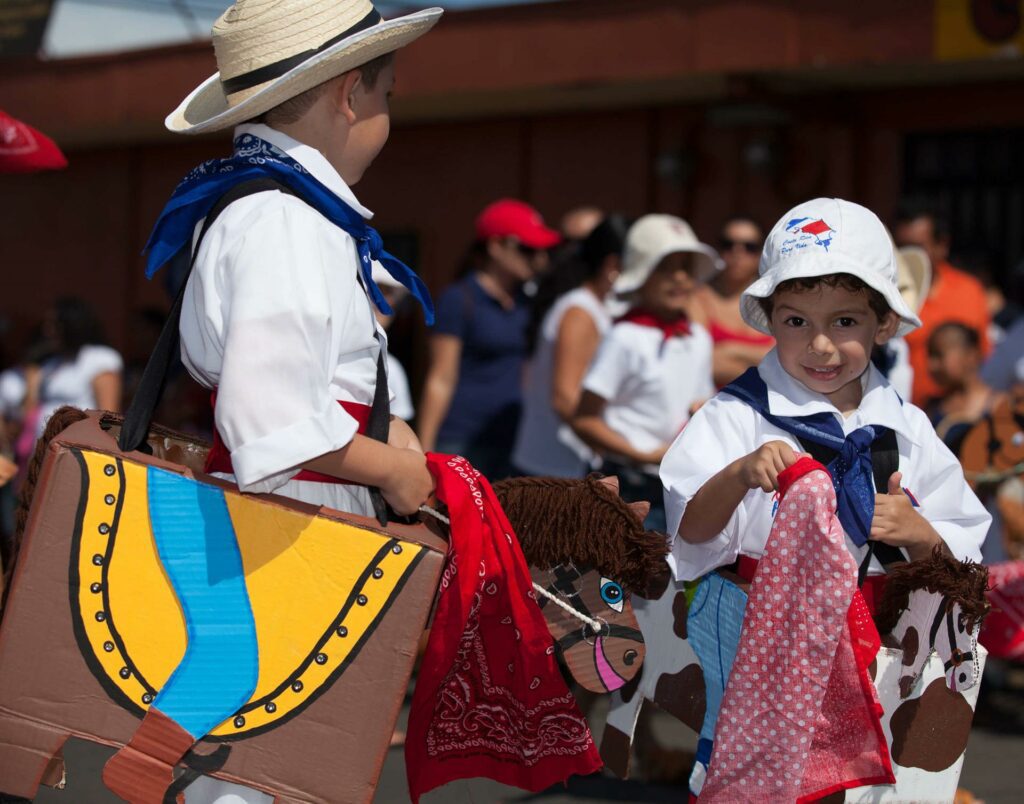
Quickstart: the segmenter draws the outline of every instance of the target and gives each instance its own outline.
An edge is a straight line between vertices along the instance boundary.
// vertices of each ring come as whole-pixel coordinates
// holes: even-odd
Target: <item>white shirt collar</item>
[[[768,406],[771,413],[778,416],[805,416],[821,412],[834,414],[847,434],[861,427],[873,424],[889,427],[916,444],[919,440],[910,426],[905,414],[902,401],[897,393],[872,363],[862,376],[863,396],[857,411],[846,419],[827,397],[812,390],[786,372],[778,359],[777,351],[774,347],[759,364],[758,371],[767,386]]]
[[[246,123],[235,127],[234,135],[249,134],[256,136],[268,142],[301,164],[319,181],[344,201],[365,219],[371,219],[374,214],[359,202],[351,189],[320,151],[264,124],[256,123]]]

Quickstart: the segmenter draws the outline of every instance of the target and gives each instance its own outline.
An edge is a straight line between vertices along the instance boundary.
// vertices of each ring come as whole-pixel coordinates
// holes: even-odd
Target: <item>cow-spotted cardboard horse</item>
[[[884,711],[882,722],[898,779],[895,788],[858,788],[845,793],[847,801],[882,800],[952,798],[963,760],[985,654],[976,641],[987,606],[984,595],[986,575],[981,565],[965,564],[938,553],[930,559],[893,568],[876,618],[884,645],[870,671]],[[673,581],[665,570],[643,591],[633,596],[633,606],[647,649],[644,667],[631,683],[613,693],[600,751],[608,767],[622,777],[628,777],[633,733],[644,701],[651,701],[699,733],[707,731],[708,700],[722,696],[728,674],[717,663],[714,652],[697,650],[690,632],[698,624],[701,634],[714,633],[724,646],[737,644],[749,584],[728,571],[717,572],[694,584]],[[697,793],[708,769],[699,756],[690,780]],[[710,666],[703,668],[698,652]]]

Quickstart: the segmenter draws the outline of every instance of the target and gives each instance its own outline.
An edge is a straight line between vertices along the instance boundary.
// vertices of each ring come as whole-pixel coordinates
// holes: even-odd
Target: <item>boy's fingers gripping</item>
[[[888,481],[888,494],[893,495],[901,494],[902,489],[901,484],[902,478],[902,474],[899,472],[894,472],[890,477]]]
[[[781,441],[777,442],[778,448],[777,453],[783,462],[782,470],[788,468],[797,462],[798,456],[796,452],[786,443]]]

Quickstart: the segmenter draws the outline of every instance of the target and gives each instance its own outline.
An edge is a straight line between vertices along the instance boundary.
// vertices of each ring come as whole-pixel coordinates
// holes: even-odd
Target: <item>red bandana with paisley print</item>
[[[410,794],[415,803],[423,793],[459,778],[485,777],[536,793],[575,774],[590,774],[603,766],[588,726],[557,667],[552,640],[536,600],[528,567],[513,530],[487,480],[462,457],[430,454],[427,465],[437,483],[436,497],[447,505],[450,518],[450,544],[435,615],[412,702],[405,753]]]

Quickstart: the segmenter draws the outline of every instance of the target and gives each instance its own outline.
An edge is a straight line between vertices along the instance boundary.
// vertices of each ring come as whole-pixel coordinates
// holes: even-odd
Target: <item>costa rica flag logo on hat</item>
[[[788,220],[785,229],[795,235],[804,235],[813,237],[816,245],[822,246],[827,252],[832,241],[832,237],[836,230],[829,226],[823,219],[805,217]]]

